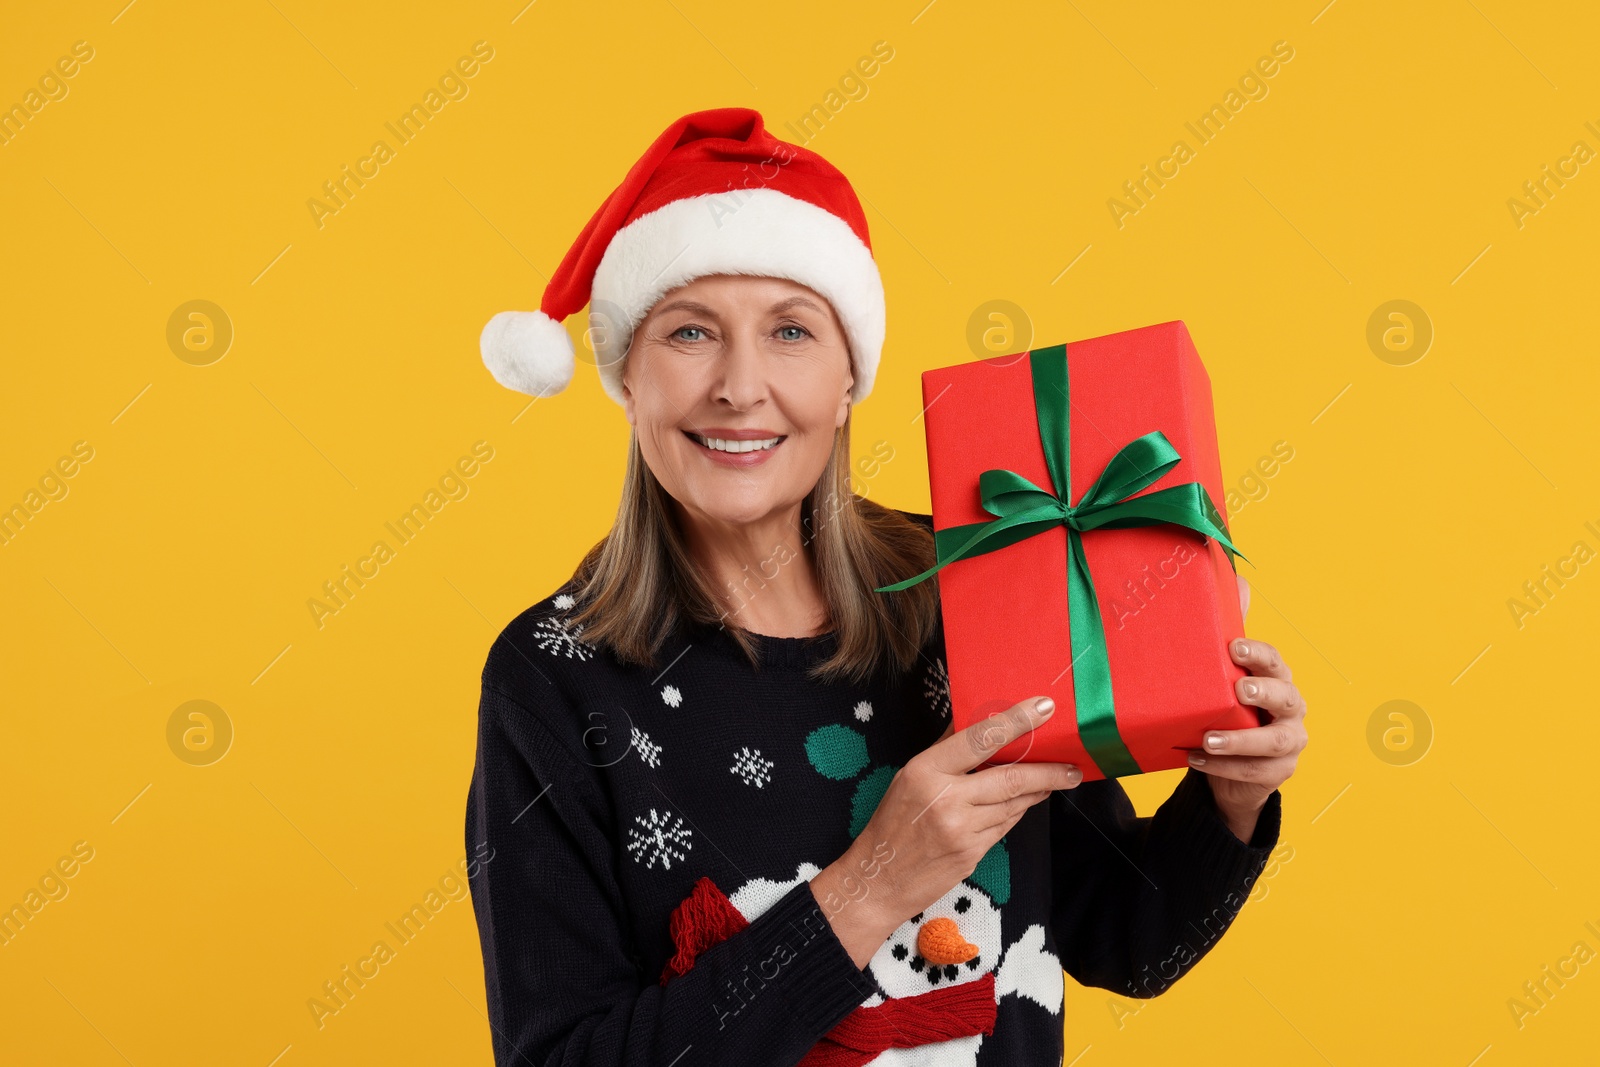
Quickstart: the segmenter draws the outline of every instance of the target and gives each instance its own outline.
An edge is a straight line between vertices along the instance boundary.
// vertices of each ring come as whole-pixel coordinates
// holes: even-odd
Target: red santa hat
[[[885,332],[885,299],[862,208],[846,176],[814,152],[774,138],[755,109],[729,107],[695,112],[676,120],[654,142],[590,219],[544,289],[539,312],[499,312],[485,326],[479,339],[483,360],[499,384],[532,396],[551,396],[567,387],[575,368],[575,348],[561,320],[589,305],[589,332],[604,392],[621,405],[623,363],[636,326],[665,293],[705,274],[737,274],[786,278],[809,287],[829,301],[844,328],[853,361],[852,403],[861,401],[872,389]]]

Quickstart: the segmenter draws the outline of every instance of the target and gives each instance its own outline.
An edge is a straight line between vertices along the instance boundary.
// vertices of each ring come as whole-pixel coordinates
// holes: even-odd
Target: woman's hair
[[[873,590],[929,569],[937,559],[931,530],[897,511],[854,494],[850,481],[849,416],[835,434],[833,447],[821,478],[801,504],[801,549],[811,555],[837,641],[836,652],[809,669],[813,680],[862,682],[885,664],[900,672],[911,666],[938,623],[937,580],[928,580],[900,591],[880,593]],[[580,562],[570,583],[580,604],[568,621],[581,626],[584,641],[608,646],[621,662],[652,668],[659,663],[663,645],[683,618],[712,625],[721,622],[758,668],[752,636],[722,609],[709,578],[692,558],[678,523],[672,499],[644,462],[636,432],[632,432],[620,504],[612,529]],[[745,581],[746,593],[757,593],[767,576],[752,572]]]

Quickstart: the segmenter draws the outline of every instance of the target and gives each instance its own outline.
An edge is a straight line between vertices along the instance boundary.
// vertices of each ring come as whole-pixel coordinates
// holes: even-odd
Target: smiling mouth
[[[707,438],[689,431],[684,431],[685,435],[702,447],[712,450],[734,454],[756,451],[769,451],[786,439],[787,435],[782,435],[762,440],[726,440],[714,438]]]

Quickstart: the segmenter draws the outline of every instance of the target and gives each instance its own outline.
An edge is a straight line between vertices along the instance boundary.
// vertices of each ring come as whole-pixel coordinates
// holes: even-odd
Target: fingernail
[[[1068,775],[1069,784],[1074,786],[1082,782],[1082,772],[1076,765],[1069,766]]]
[[[1205,764],[1206,760],[1205,756],[1197,752],[1190,752],[1188,759],[1189,763],[1194,766],[1201,766]]]
[[[1243,640],[1235,641],[1235,651],[1238,656],[1244,657],[1249,655],[1249,645]]]
[[[1246,681],[1241,685],[1245,698],[1253,698],[1257,696],[1259,692],[1259,687],[1254,681]]]
[[[1214,751],[1219,750],[1224,746],[1225,738],[1222,734],[1213,733],[1206,736],[1206,745]]]
[[[1052,713],[1055,707],[1055,703],[1053,699],[1049,697],[1043,697],[1036,702],[1035,707],[1035,714],[1042,719]]]

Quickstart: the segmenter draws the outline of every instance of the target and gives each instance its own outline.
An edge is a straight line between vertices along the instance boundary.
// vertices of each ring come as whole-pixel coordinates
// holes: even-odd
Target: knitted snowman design
[[[1057,957],[1044,946],[1044,928],[1035,923],[1002,952],[1000,911],[986,890],[970,881],[962,881],[920,914],[902,924],[870,959],[867,970],[879,988],[856,1010],[864,1019],[873,1014],[868,1010],[887,1004],[916,1009],[917,998],[932,991],[981,982],[996,1006],[1005,996],[1026,997],[1056,1016],[1060,1013],[1064,989],[1063,971]],[[854,1057],[855,1062],[886,1067],[968,1067],[975,1065],[983,1031],[906,1048],[886,1047],[874,1055]],[[814,877],[821,869],[813,863],[801,863],[791,880],[749,879],[728,900],[747,921],[753,921],[793,887]],[[955,1009],[950,998],[936,998],[941,1002],[926,1006],[929,1016],[945,1016]],[[897,1015],[895,1030],[905,1031],[907,1015]],[[966,1013],[976,1021],[987,1013],[972,1013],[969,1001]],[[988,1016],[987,1032],[992,1032],[992,1014]]]
[[[1010,859],[1003,838],[986,853],[971,874],[918,914],[903,922],[869,960],[866,971],[877,988],[807,1054],[800,1067],[972,1067],[985,1035],[993,1033],[998,1005],[1008,997],[1030,1000],[1054,1016],[1061,1013],[1065,982],[1059,958],[1046,946],[1044,926],[1033,923],[1009,945],[1003,945],[1002,908],[1010,898]],[[662,985],[692,968],[697,953],[745,928],[795,888],[821,873],[818,864],[802,861],[791,878],[752,877],[726,896],[710,877],[701,877],[673,914],[670,925],[677,951],[662,970]],[[868,770],[867,740],[849,726],[827,725],[806,737],[807,758],[818,772],[837,780],[858,779],[852,799],[851,836],[859,836],[898,768],[883,765]]]
[[[1004,838],[988,851],[971,874],[919,914],[902,923],[873,956],[866,967],[879,989],[861,1005],[866,1010],[888,1003],[911,1004],[923,994],[978,983],[991,986],[995,1005],[1008,996],[1030,999],[1055,1016],[1061,1012],[1064,990],[1063,970],[1057,956],[1045,946],[1044,927],[1033,923],[1009,946],[1003,944],[1001,909],[1010,897],[1010,862]],[[866,738],[848,725],[832,724],[813,730],[804,743],[810,763],[819,773],[836,780],[858,779],[852,802],[851,837],[860,835],[898,768],[882,765],[869,770]],[[891,1067],[921,1065],[974,1064],[984,1035],[980,1032],[909,1048],[888,1048],[866,1062]],[[770,888],[751,889],[752,882],[733,896],[742,913],[777,899]],[[778,892],[818,873],[816,866],[803,863],[797,877]]]

